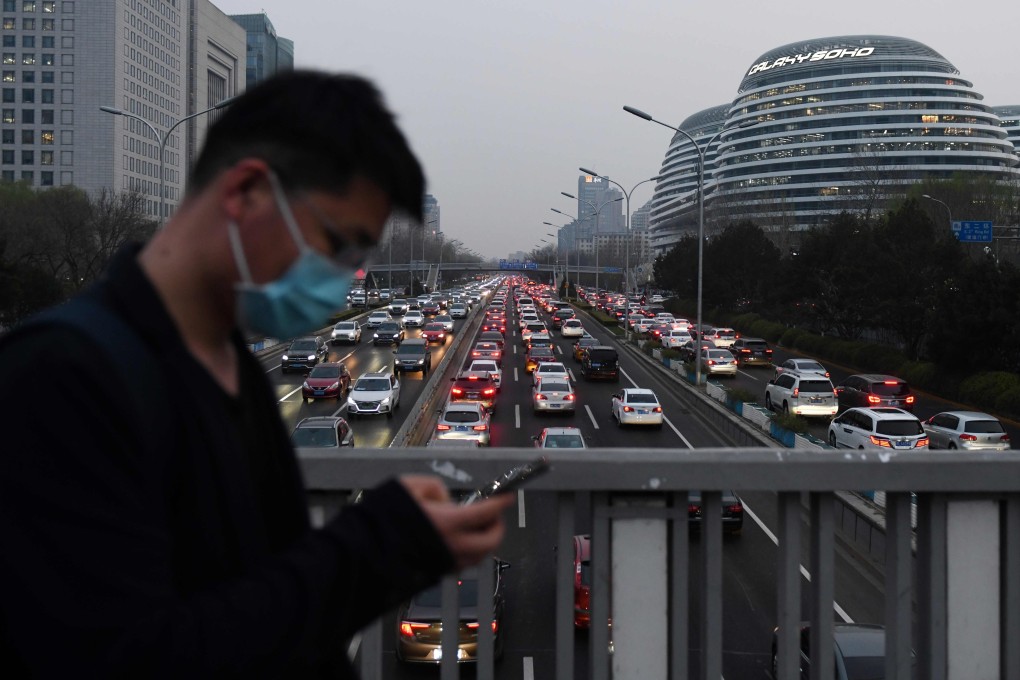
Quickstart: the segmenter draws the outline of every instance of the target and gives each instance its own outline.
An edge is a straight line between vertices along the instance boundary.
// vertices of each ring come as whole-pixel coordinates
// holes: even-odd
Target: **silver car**
[[[460,402],[458,403],[448,403],[441,413],[438,421],[434,440],[472,440],[477,442],[479,446],[490,446],[490,416],[486,409],[478,402]]]
[[[929,447],[935,449],[960,449],[972,451],[1002,451],[1011,449],[1010,438],[999,421],[993,416],[980,412],[958,411],[938,413],[922,423],[923,427],[929,438]]]
[[[331,343],[336,344],[343,341],[357,344],[361,341],[362,330],[358,321],[339,321],[334,327],[331,333]]]
[[[736,377],[737,369],[736,361],[732,354],[726,349],[707,349],[702,352],[702,371],[708,375],[726,375],[732,377]]]
[[[532,388],[532,396],[533,410],[535,414],[550,412],[565,412],[574,413],[576,405],[576,396],[569,382],[558,378],[551,377],[540,381]]]

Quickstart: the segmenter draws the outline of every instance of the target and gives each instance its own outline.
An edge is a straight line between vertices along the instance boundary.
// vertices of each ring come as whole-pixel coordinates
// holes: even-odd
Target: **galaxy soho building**
[[[949,61],[929,47],[910,39],[882,36],[842,36],[795,43],[767,52],[748,66],[733,102],[693,114],[679,126],[703,145],[721,130],[720,138],[707,150],[705,171],[707,227],[747,218],[769,230],[803,230],[823,224],[832,214],[845,210],[877,213],[919,180],[947,179],[959,173],[976,173],[1006,181],[1020,179],[1017,154],[1014,148],[1017,106],[991,107]],[[686,137],[677,133],[668,147],[653,198],[650,216],[650,239],[657,254],[668,250],[683,233],[697,229],[697,152]]]

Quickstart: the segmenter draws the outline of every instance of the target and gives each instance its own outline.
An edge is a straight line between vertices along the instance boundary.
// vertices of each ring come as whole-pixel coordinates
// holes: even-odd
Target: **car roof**
[[[844,657],[880,657],[885,655],[885,631],[883,627],[878,625],[856,624],[843,624],[835,623],[833,626],[834,642],[840,649]]]
[[[448,402],[444,409],[444,413],[452,411],[463,411],[484,412],[484,408],[480,403],[472,401],[467,402]]]
[[[654,391],[650,389],[644,388],[624,388],[623,391],[628,394],[649,394],[654,396]]]
[[[542,432],[547,436],[554,435],[575,434],[583,438],[583,435],[580,429],[576,427],[545,427]]]
[[[957,417],[963,420],[998,420],[995,416],[983,412],[969,411],[944,411],[936,415],[949,415]]]
[[[853,410],[875,415],[878,420],[919,420],[916,416],[902,409],[893,407],[877,407],[873,408],[867,407],[857,407],[847,410]]]
[[[895,376],[883,374],[857,374],[849,377],[855,377],[863,379],[870,382],[875,382],[896,381],[897,383],[906,382],[902,379]]]
[[[388,371],[380,371],[378,372],[372,372],[361,375],[358,379],[359,381],[363,378],[389,378],[392,374]]]
[[[343,421],[343,418],[332,416],[317,416],[303,419],[297,423],[296,428],[316,428],[335,427],[337,423]]]

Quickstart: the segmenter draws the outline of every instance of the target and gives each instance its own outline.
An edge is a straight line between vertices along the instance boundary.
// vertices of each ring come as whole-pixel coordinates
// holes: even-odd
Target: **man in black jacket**
[[[6,677],[353,677],[343,641],[384,611],[449,571],[476,563],[497,546],[503,534],[502,512],[512,500],[504,497],[464,507],[453,504],[438,479],[412,476],[388,482],[321,529],[311,530],[299,470],[269,384],[255,359],[245,349],[239,327],[285,339],[321,326],[339,302],[394,207],[421,218],[422,171],[374,87],[359,78],[300,72],[266,82],[242,96],[212,125],[180,209],[147,245],[121,251],[103,282],[61,310],[14,331],[0,345],[0,426],[5,434],[0,463],[0,665]]]

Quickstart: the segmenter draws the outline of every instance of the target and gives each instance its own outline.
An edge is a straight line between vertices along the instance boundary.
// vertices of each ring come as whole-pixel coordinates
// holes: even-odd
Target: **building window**
[[[34,130],[30,129],[25,129],[21,131],[21,144],[34,144]]]
[[[35,83],[35,71],[22,71],[22,83]]]
[[[46,104],[54,104],[54,89],[41,89],[41,103]]]
[[[0,175],[0,179],[5,182],[14,182],[14,171],[10,170],[4,170]]]
[[[50,166],[54,164],[54,152],[49,150],[45,150],[40,152],[40,164],[43,165],[50,165]]]
[[[74,134],[73,130],[61,130],[61,145],[73,145],[74,141]]]
[[[2,46],[11,48],[16,46],[16,36],[12,34],[6,34],[2,36]]]
[[[22,150],[21,155],[21,165],[34,165],[34,150]]]
[[[61,84],[74,84],[74,71],[61,71]]]
[[[4,52],[3,55],[3,64],[16,64],[16,53],[8,53]]]
[[[42,31],[55,31],[55,19],[51,18],[43,18],[40,25]]]
[[[41,133],[41,143],[44,145],[53,145],[55,139],[53,130],[42,130]]]
[[[22,53],[22,65],[34,65],[36,62],[36,58],[34,53]]]
[[[54,54],[50,53],[45,53],[41,55],[41,64],[44,65],[51,66],[55,64]]]
[[[62,31],[69,32],[74,31],[74,19],[62,19]]]
[[[32,88],[22,88],[21,103],[35,103],[35,90]]]
[[[61,47],[64,49],[74,49],[74,36],[62,36],[61,41]],[[68,31],[73,30],[73,20],[63,20],[63,30]],[[70,24],[70,28],[68,28],[68,24]]]
[[[54,111],[51,109],[45,109],[41,111],[41,116],[40,123],[45,124],[54,124]]]
[[[4,30],[16,30],[16,19],[13,17],[3,17],[2,21],[2,25]]]
[[[22,48],[35,48],[35,36],[28,35],[24,35],[22,38]]]
[[[73,0],[63,0],[61,9],[63,13],[73,13],[75,4]]]
[[[36,0],[23,0],[22,5],[22,12],[36,12]]]
[[[34,171],[21,171],[21,180],[30,183],[34,182]]]
[[[55,0],[43,0],[42,5],[42,12],[47,13],[55,13]]]
[[[41,47],[45,49],[55,49],[55,36],[43,36],[41,40]]]
[[[16,6],[16,0],[3,0],[3,10],[7,12],[12,12],[17,11]]]
[[[35,18],[23,18],[22,25],[22,29],[28,31],[35,31]]]
[[[5,144],[14,144],[15,137],[13,129],[6,129],[6,128],[2,130],[2,140],[0,143]]]
[[[73,151],[61,151],[61,166],[73,166]]]
[[[43,71],[41,75],[41,83],[54,83],[54,71]]]
[[[2,93],[2,101],[5,103],[12,103],[16,101],[15,96],[15,88],[3,88]]]
[[[65,186],[73,184],[73,171],[61,171],[61,178],[60,182],[62,186]]]
[[[22,124],[35,124],[35,110],[30,108],[22,109]]]
[[[16,78],[15,71],[5,70],[3,73],[3,82],[15,82]]]
[[[15,124],[15,109],[11,108],[6,108],[2,110],[2,122],[8,124]]]
[[[74,90],[70,89],[62,89],[61,104],[74,104]]]
[[[2,165],[13,165],[15,156],[13,150],[6,149],[1,152],[2,154]]]
[[[40,174],[40,186],[53,186],[54,180],[54,173],[51,171],[41,171]]]

